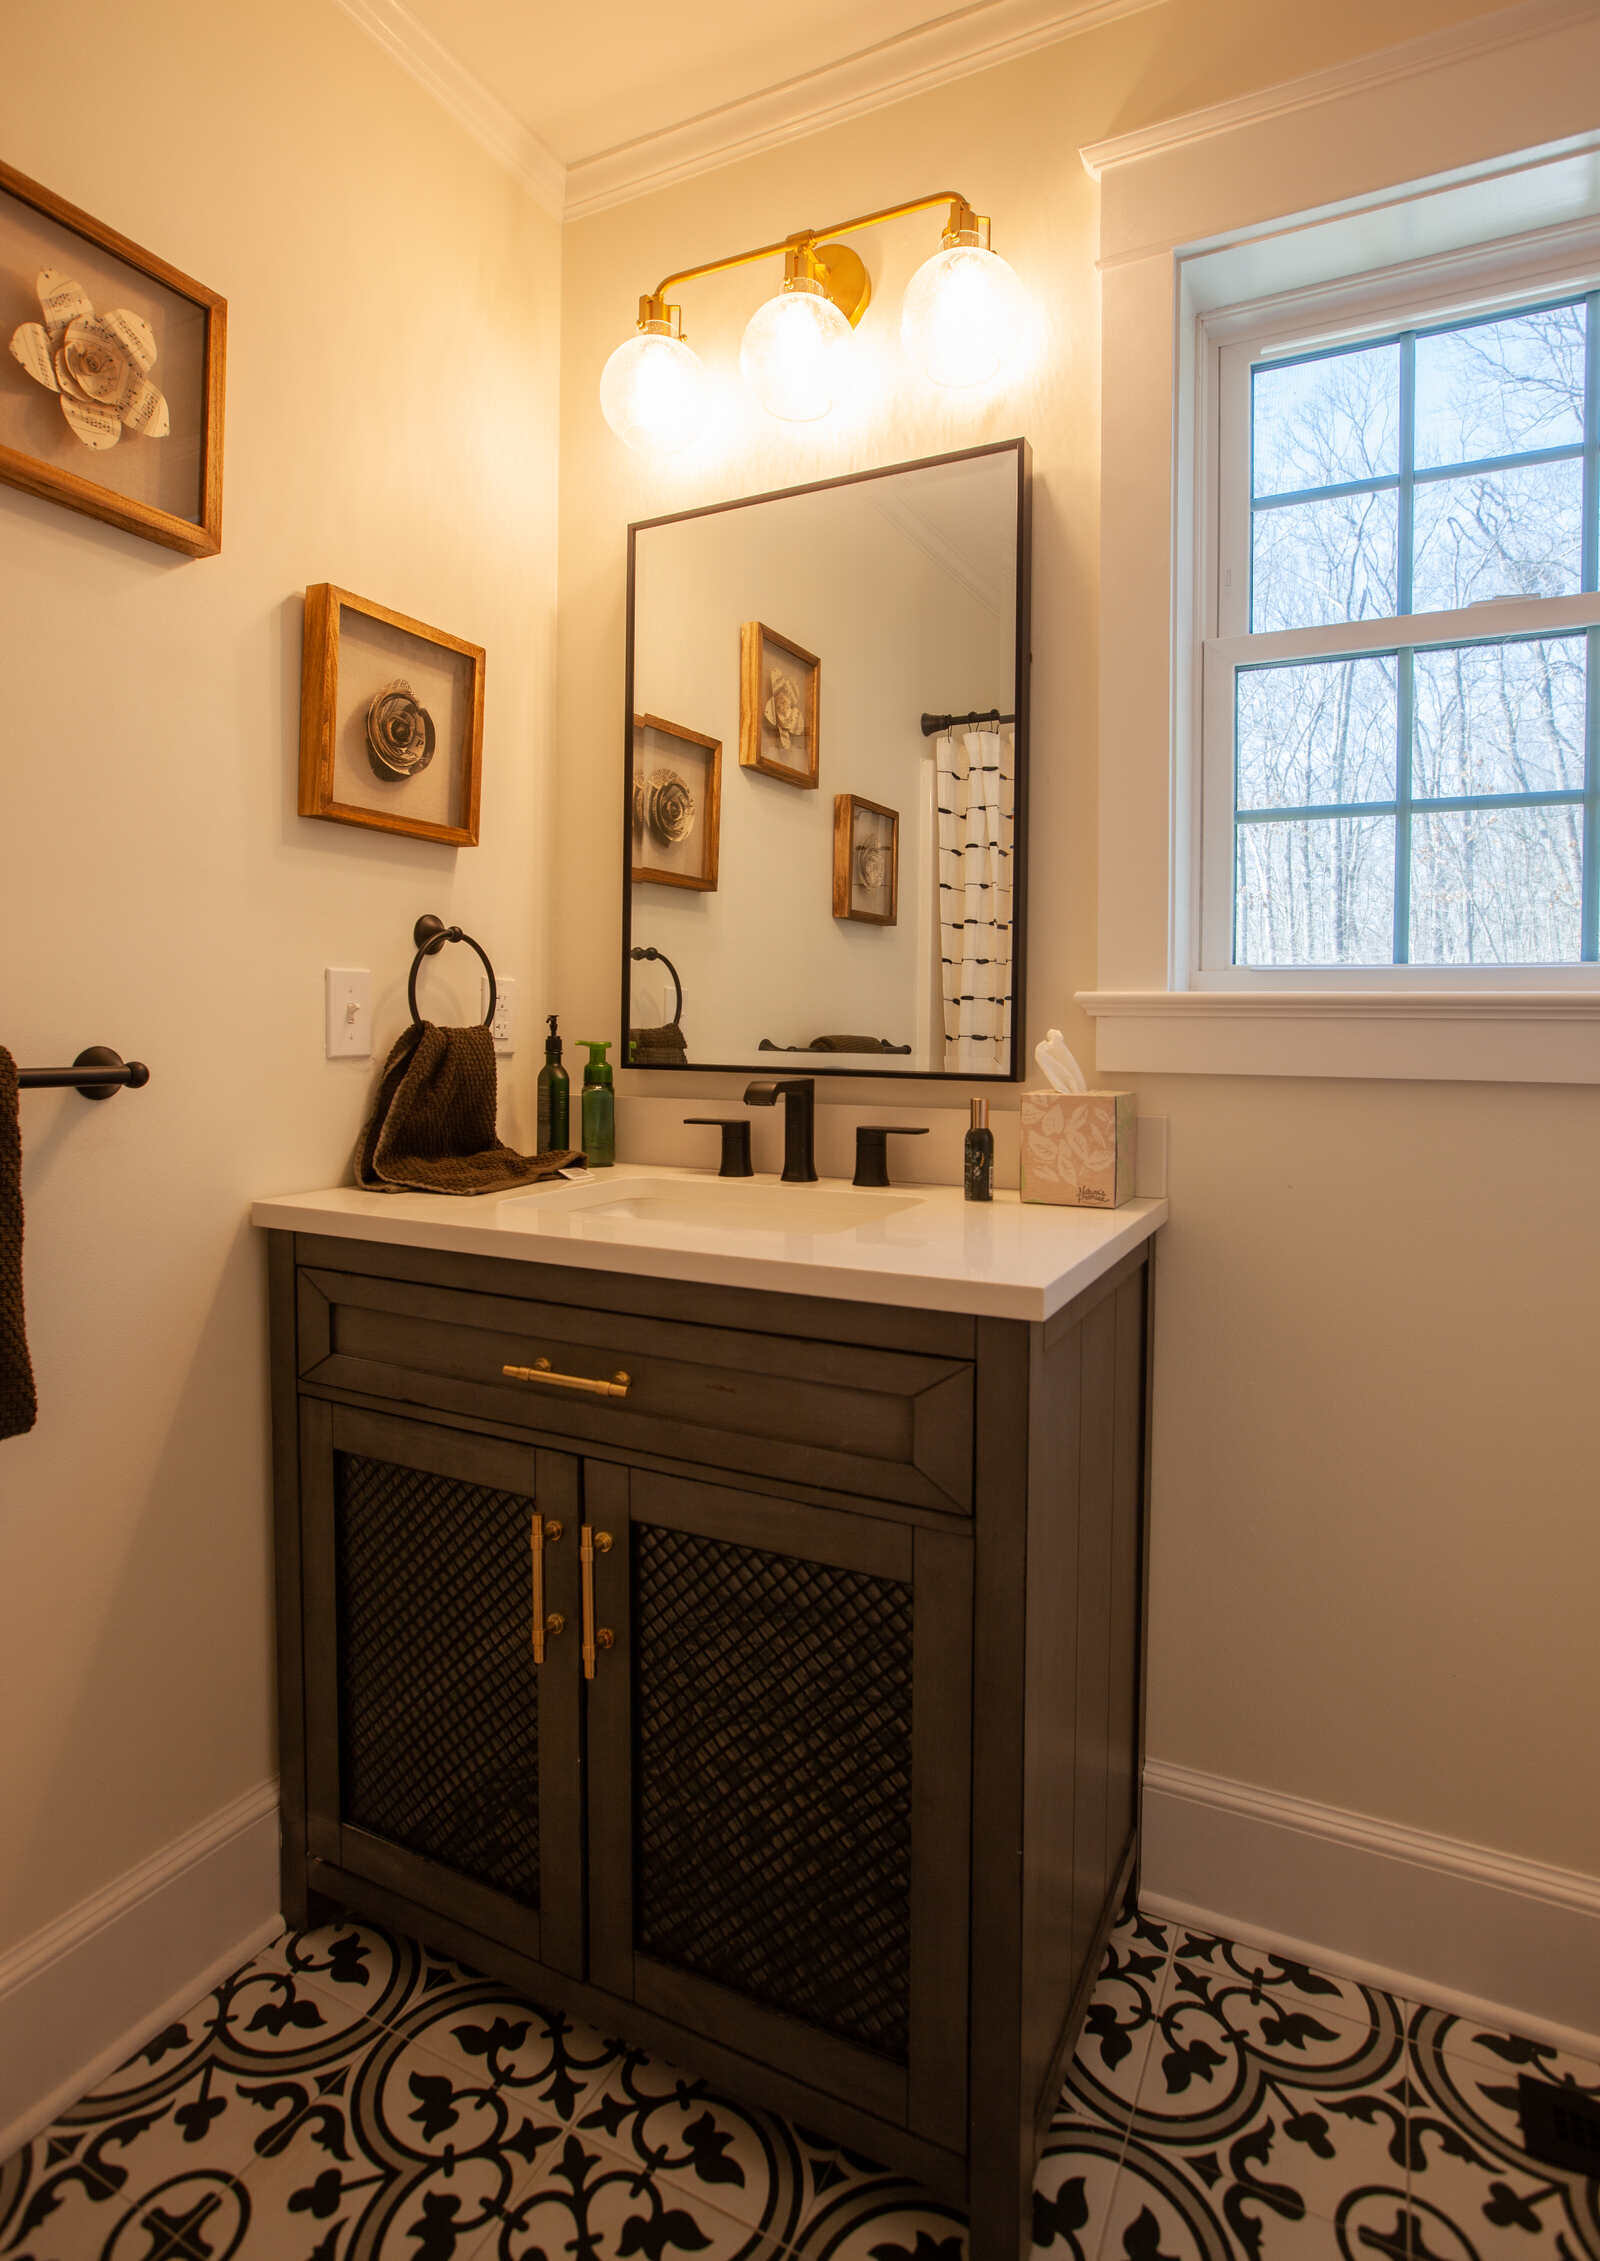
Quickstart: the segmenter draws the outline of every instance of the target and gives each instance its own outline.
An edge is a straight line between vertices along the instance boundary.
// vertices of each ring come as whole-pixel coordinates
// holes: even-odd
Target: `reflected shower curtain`
[[[1011,725],[989,726],[940,735],[935,746],[938,820],[938,910],[943,1001],[944,1067],[951,1072],[1005,1073],[1010,1065],[1011,1018],[1014,731]]]

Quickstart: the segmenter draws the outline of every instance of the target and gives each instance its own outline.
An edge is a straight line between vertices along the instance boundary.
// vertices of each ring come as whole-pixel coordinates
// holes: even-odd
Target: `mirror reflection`
[[[643,525],[631,530],[627,915],[624,965],[629,1057],[635,1065],[790,1069],[881,1074],[1010,1076],[1014,1061],[1013,901],[1020,883],[1018,657],[1026,598],[1026,444],[1018,442]]]

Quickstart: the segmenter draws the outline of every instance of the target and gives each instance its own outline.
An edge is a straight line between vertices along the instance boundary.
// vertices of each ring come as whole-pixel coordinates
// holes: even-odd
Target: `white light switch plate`
[[[368,1057],[371,1052],[371,975],[368,969],[329,968],[325,968],[325,1046],[327,1058]]]
[[[497,976],[495,1016],[490,1028],[495,1051],[499,1054],[508,1055],[515,1052],[515,994],[516,978]],[[488,982],[486,976],[480,983],[481,1008],[487,1013],[489,1001]]]

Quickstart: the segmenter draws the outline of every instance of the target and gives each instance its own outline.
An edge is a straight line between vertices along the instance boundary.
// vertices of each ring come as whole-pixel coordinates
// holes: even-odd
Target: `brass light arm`
[[[668,274],[640,305],[640,320],[668,320],[666,293],[685,282],[807,248],[819,242],[942,204],[951,205],[949,228],[958,229],[976,225],[976,215],[968,201],[960,192],[945,190],[895,204],[817,229],[804,229],[775,242]]]

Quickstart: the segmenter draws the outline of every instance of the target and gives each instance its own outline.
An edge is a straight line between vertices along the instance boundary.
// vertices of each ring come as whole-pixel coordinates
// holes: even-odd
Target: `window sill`
[[[1079,993],[1076,1000],[1095,1022],[1097,1073],[1129,1072],[1458,1081],[1600,1084],[1600,990],[1455,990],[1428,991],[1106,991]]]

